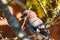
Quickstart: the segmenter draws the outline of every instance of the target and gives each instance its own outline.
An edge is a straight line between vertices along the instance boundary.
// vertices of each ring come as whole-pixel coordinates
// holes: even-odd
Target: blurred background
[[[12,14],[18,21],[20,25],[21,26],[23,22],[23,19],[19,17],[23,16],[22,15],[23,11],[27,9],[31,6],[32,6],[31,10],[35,11],[38,17],[45,23],[54,22],[53,25],[49,26],[48,30],[49,30],[51,37],[55,40],[60,40],[60,0],[39,0],[39,3],[38,0],[11,0],[11,2],[9,4],[9,9]],[[2,35],[3,38],[7,38],[5,37],[10,38],[15,38],[14,40],[16,39],[16,36],[11,30],[11,28],[10,28],[6,18],[5,17],[1,9],[1,5],[0,7],[0,33],[1,35],[0,36]],[[27,21],[24,26],[25,28],[25,30],[24,30],[28,35],[28,36],[32,35],[31,31],[27,28],[26,23],[27,25]],[[8,2],[9,2],[9,0],[5,0]],[[41,2],[42,6],[40,4]],[[43,5],[44,8],[42,8]],[[33,38],[32,38],[32,39],[36,40]],[[48,16],[47,17],[47,15],[48,15]],[[1,40],[1,37],[0,38]],[[36,38],[37,38],[37,37],[36,36]]]

